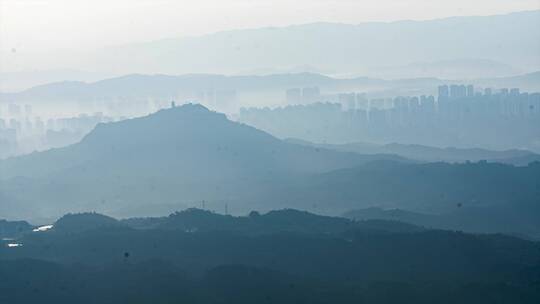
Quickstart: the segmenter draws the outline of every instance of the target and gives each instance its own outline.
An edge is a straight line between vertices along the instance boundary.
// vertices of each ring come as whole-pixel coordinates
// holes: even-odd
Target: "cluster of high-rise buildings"
[[[309,104],[318,102],[337,103],[341,105],[343,111],[366,111],[366,116],[369,121],[369,112],[379,110],[392,110],[431,113],[435,112],[447,117],[456,111],[473,112],[482,112],[486,114],[507,115],[533,115],[540,110],[538,103],[540,93],[533,93],[521,92],[519,88],[495,90],[491,88],[486,88],[478,91],[473,85],[441,85],[438,89],[438,96],[429,95],[415,96],[400,96],[392,98],[367,98],[367,94],[354,92],[331,94],[321,94],[319,87],[294,88],[286,91],[286,100],[289,105]]]
[[[286,90],[286,97],[287,103],[292,104],[308,103],[321,101],[321,96],[319,87],[305,87],[303,88],[293,88]]]
[[[452,85],[450,86],[444,85],[439,87],[438,104],[438,111],[447,116],[456,116],[460,117],[474,115],[488,117],[527,117],[540,115],[540,93],[535,93],[521,92],[519,88],[515,88],[509,89],[505,88],[495,91],[491,88],[487,88],[482,91],[476,91],[473,85]]]
[[[496,90],[488,88],[479,90],[472,85],[443,85],[438,87],[438,95],[400,96],[389,98],[368,98],[367,93],[349,92],[322,94],[318,87],[293,88],[285,91],[285,96],[289,106],[278,108],[244,108],[240,110],[239,120],[281,137],[297,137],[315,141],[340,142],[362,141],[415,143],[448,146],[481,146],[499,148],[540,146],[540,93],[521,92],[518,88]],[[49,117],[37,115],[31,105],[11,103],[0,104],[0,158],[70,144],[78,141],[99,123],[144,115],[169,106],[171,98],[143,98],[135,99],[123,98],[86,102],[85,106],[92,105],[88,110],[103,108],[103,112],[60,117]],[[190,94],[190,99],[211,107],[236,104],[237,94],[234,90],[206,90]]]
[[[303,105],[295,105],[274,109],[241,109],[240,121],[247,123],[281,137],[296,137],[320,142],[353,141],[392,142],[414,143],[443,146],[482,146],[496,148],[526,147],[540,148],[540,93],[525,93],[516,88],[495,90],[491,89],[477,90],[471,85],[444,85],[439,87],[439,96],[400,96],[392,98],[369,99],[363,93],[341,93],[330,102],[320,102],[320,98],[310,105],[305,99]]]
[[[51,107],[55,107],[59,110],[48,110],[44,102],[35,103],[37,110],[34,110],[32,105],[21,102],[8,102],[0,103],[0,158],[29,153],[33,151],[68,145],[78,141],[99,123],[122,120],[128,118],[143,116],[161,109],[169,107],[171,100],[194,100],[211,108],[228,107],[234,106],[237,96],[236,90],[220,90],[209,89],[186,92],[178,96],[170,97],[129,96],[109,97],[104,96],[96,99],[75,100],[68,102],[60,101],[56,103],[50,103]],[[72,114],[74,113],[94,113],[92,114]]]
[[[34,151],[63,146],[77,142],[86,134],[95,127],[98,123],[112,121],[114,118],[103,115],[103,113],[87,114],[83,114],[73,117],[64,117],[43,119],[42,117],[33,115],[32,106],[28,105],[21,106],[16,104],[9,104],[4,111],[0,111],[0,158],[26,153]]]
[[[169,107],[171,99],[161,98],[129,98],[119,97],[117,98],[104,98],[97,100],[88,100],[84,102],[75,101],[70,103],[57,105],[58,110],[49,110],[42,104],[36,104],[36,111],[32,105],[23,103],[0,103],[0,158],[33,152],[37,150],[41,150],[68,145],[79,141],[98,124],[146,115],[160,109]],[[216,96],[215,94],[208,93],[207,99],[221,101],[231,97]],[[235,94],[230,92],[227,96]]]

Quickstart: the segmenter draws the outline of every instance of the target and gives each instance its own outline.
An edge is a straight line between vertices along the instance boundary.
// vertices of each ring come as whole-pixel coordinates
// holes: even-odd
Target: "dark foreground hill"
[[[34,227],[25,221],[9,221],[0,219],[0,239],[9,239],[21,236],[22,235],[31,231]]]
[[[502,235],[476,235],[449,231],[431,230],[390,221],[352,221],[341,218],[324,217],[293,210],[276,211],[265,214],[253,213],[246,217],[231,217],[200,210],[190,210],[162,218],[132,219],[112,223],[113,219],[96,214],[69,215],[69,220],[95,223],[94,229],[88,224],[84,230],[64,228],[29,234],[17,240],[23,246],[10,248],[0,246],[0,301],[8,303],[26,303],[36,300],[48,303],[149,303],[277,303],[457,303],[536,303],[540,298],[540,245],[536,243]]]

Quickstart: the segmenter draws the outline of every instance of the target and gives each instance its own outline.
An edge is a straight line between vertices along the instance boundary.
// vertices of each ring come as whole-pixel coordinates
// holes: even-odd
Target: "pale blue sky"
[[[540,9],[540,0],[341,0],[198,0],[194,1],[174,0],[0,0],[0,50],[24,50],[41,51],[70,48],[93,48],[105,45],[160,39],[170,37],[200,34],[231,29],[270,26],[279,26],[320,21],[351,23],[358,23],[370,21],[390,21],[406,19],[422,20],[460,15],[487,15],[526,10]]]

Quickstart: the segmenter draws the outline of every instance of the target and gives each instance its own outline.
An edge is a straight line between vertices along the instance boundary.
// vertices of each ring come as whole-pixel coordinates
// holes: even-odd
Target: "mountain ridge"
[[[347,152],[353,152],[361,154],[391,154],[398,155],[405,158],[428,162],[473,162],[483,161],[496,162],[521,166],[525,166],[534,161],[540,161],[540,155],[528,150],[517,149],[503,150],[491,150],[473,147],[469,148],[438,147],[415,144],[404,144],[398,143],[378,144],[358,142],[354,142],[343,144],[326,144],[316,143],[294,138],[287,138],[286,141],[304,145]]]
[[[436,86],[447,83],[469,83],[484,86],[507,87],[512,86],[521,87],[525,90],[540,90],[539,79],[540,71],[523,74],[518,76],[486,78],[460,81],[456,80],[448,80],[430,77],[387,79],[364,77],[338,78],[315,73],[293,73],[262,75],[235,75],[231,76],[216,74],[187,74],[179,75],[153,74],[131,74],[113,78],[109,78],[94,82],[69,81],[57,82],[37,86],[18,92],[4,93],[0,92],[0,102],[43,102],[80,100],[87,101],[106,96],[110,97],[125,96],[139,97],[146,96],[169,98],[176,95],[180,91],[192,92],[198,90],[238,90],[242,91],[283,90],[293,87],[319,86],[322,90],[347,90],[377,88],[388,89],[403,88],[416,89],[421,88],[425,91],[434,91]]]
[[[540,44],[537,40],[539,33],[530,30],[540,25],[539,16],[540,11],[528,11],[510,14],[476,17],[469,16],[427,21],[406,21],[394,23],[369,23],[353,25],[348,24],[316,23],[269,28],[234,30],[186,38],[178,38],[106,48],[100,52],[100,57],[104,62],[115,62],[117,66],[125,66],[127,70],[132,61],[112,56],[110,54],[131,54],[139,67],[138,71],[168,73],[178,73],[196,71],[219,73],[236,73],[240,70],[248,70],[270,66],[282,67],[303,65],[314,66],[320,69],[341,72],[360,72],[378,61],[393,66],[405,65],[412,62],[423,61],[447,60],[468,57],[494,60],[519,67],[540,67],[535,55],[540,49]],[[394,46],[406,44],[410,46],[406,53]],[[507,38],[502,42],[499,35],[503,35]],[[483,39],[475,39],[477,35],[482,35]],[[452,44],[452,49],[443,47]],[[338,53],[335,46],[340,45]],[[170,63],[166,67],[163,62]],[[513,26],[507,27],[510,22]]]
[[[399,161],[410,161],[393,155],[362,155],[308,147],[287,143],[253,127],[228,120],[224,114],[213,112],[200,105],[189,104],[167,109],[144,117],[99,125],[80,142],[70,146],[8,159],[0,162],[0,191],[20,201],[23,206],[34,206],[46,213],[57,208],[69,211],[108,210],[137,205],[151,206],[154,201],[163,204],[209,200],[219,201],[236,199],[243,201],[261,199],[261,193],[285,187],[302,176],[357,165],[379,159]]]

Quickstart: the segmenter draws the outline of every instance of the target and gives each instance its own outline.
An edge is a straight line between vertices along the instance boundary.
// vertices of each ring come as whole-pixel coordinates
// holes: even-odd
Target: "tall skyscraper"
[[[466,91],[467,98],[468,97],[474,97],[474,86],[472,85],[468,85]]]
[[[307,87],[302,89],[302,96],[303,102],[308,103],[316,102],[320,101],[320,91],[318,87]]]
[[[356,94],[354,93],[341,93],[343,94],[339,94],[338,99],[339,99],[339,103],[348,110],[355,110],[356,108]]]
[[[446,85],[441,85],[443,86],[439,86],[439,99],[443,98],[448,98],[449,95],[450,97],[450,91],[449,93],[448,86]]]
[[[301,102],[302,101],[301,90],[300,88],[293,88],[286,90],[286,97],[287,103],[292,104],[297,104]]]
[[[464,85],[451,85],[450,88],[450,98],[455,99],[462,98],[467,96],[467,87]]]
[[[357,105],[356,108],[359,109],[366,110],[368,109],[369,101],[365,93],[358,93],[356,96],[356,101]]]

